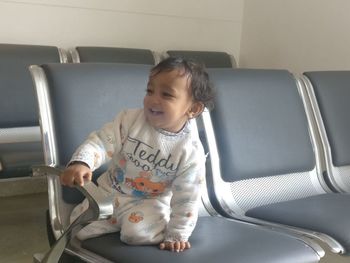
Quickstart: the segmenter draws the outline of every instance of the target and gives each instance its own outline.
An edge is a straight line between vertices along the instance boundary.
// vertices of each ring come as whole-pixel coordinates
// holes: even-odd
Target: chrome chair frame
[[[310,80],[306,75],[302,75],[299,80],[301,84],[306,91],[311,105],[311,109],[309,111],[313,114],[320,137],[321,144],[323,148],[324,154],[324,160],[323,171],[325,175],[329,181],[329,187],[331,187],[334,192],[345,193],[349,193],[350,191],[349,176],[342,177],[341,174],[349,170],[350,166],[335,167],[333,164],[332,152],[327,133],[320,109],[318,104],[313,86]]]

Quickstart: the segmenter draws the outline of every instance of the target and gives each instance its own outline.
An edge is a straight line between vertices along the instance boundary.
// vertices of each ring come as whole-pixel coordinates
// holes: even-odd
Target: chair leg
[[[56,241],[56,239],[52,230],[52,226],[50,221],[50,217],[49,210],[47,210],[46,213],[46,220],[47,236],[50,248],[51,247],[52,247]]]
[[[51,248],[47,253],[43,255],[41,254],[35,254],[34,257],[34,262],[37,263],[58,263],[71,237],[71,235],[74,229],[78,226],[85,225],[89,222],[91,222],[94,217],[94,212],[93,212],[89,209],[88,209],[75,220],[65,231],[61,236],[54,244]]]

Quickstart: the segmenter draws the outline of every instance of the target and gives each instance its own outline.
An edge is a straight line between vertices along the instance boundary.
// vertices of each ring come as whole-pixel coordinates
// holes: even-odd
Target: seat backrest
[[[321,137],[325,153],[327,172],[330,182],[335,189],[340,192],[350,192],[350,120],[349,116],[350,108],[349,100],[350,96],[350,71],[320,71],[318,72],[305,72],[303,80],[308,91]]]
[[[202,118],[206,131],[211,163],[214,188],[212,192],[215,196],[221,207],[226,207],[232,214],[244,214],[247,210],[262,205],[325,193],[326,186],[321,177],[319,169],[319,162],[320,156],[314,151],[316,142],[314,138],[310,137],[309,122],[294,77],[289,72],[282,70],[224,69],[209,70],[209,74],[216,89],[216,99],[215,106],[210,114],[204,113]]]
[[[89,62],[96,63],[125,63],[138,64],[155,65],[155,59],[153,54],[151,50],[145,49],[128,48],[112,47],[95,47],[79,46],[72,50],[71,51],[72,59],[74,63],[84,63]]]
[[[1,90],[0,103],[0,128],[4,128],[30,126],[34,126],[38,125],[38,121],[36,107],[36,103],[31,79],[28,67],[33,64],[38,64],[56,62],[60,62],[59,53],[57,47],[45,46],[22,45],[4,44],[0,44],[0,86]]]
[[[82,143],[91,132],[100,128],[107,122],[112,121],[118,112],[127,108],[141,108],[151,66],[144,65],[106,63],[81,63],[79,64],[47,64],[40,67],[36,66],[31,67],[31,71],[36,84],[36,89],[38,96],[40,118],[44,137],[45,157],[45,164],[52,166],[66,166],[76,148]],[[81,196],[73,188],[64,188],[64,199],[68,202],[73,203],[81,201]],[[98,171],[94,174],[97,176],[102,171]]]
[[[169,56],[173,56],[182,57],[188,59],[192,59],[199,62],[203,63],[207,68],[234,68],[236,67],[236,63],[234,58],[227,53],[226,52],[206,51],[199,51],[179,50],[169,50],[165,53]]]
[[[0,44],[0,89],[1,93],[0,98],[0,168],[0,178],[29,175],[29,164],[37,162],[42,163],[42,153],[40,139],[40,134],[36,103],[33,87],[28,67],[33,64],[37,64],[63,61],[65,57],[63,53],[57,47],[49,46],[23,45],[7,44]]]

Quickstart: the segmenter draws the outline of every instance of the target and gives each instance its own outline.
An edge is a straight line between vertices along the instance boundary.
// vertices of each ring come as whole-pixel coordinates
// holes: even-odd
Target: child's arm
[[[166,230],[164,242],[161,243],[159,247],[162,249],[179,252],[191,247],[190,243],[188,239],[191,235],[197,221],[198,215],[198,209],[201,193],[201,184],[205,171],[205,156],[192,155],[196,160],[191,164],[173,181],[172,188],[173,195],[171,202],[171,207],[172,211],[168,225]]]
[[[120,138],[118,141],[118,136],[116,130],[116,121],[105,124],[100,130],[91,133],[82,145],[80,145],[73,155],[69,163],[70,164],[73,162],[81,162],[85,164],[93,171],[100,167],[103,164],[112,157],[114,151],[117,144],[120,144]]]
[[[110,140],[106,139],[109,138],[114,137],[113,132],[113,123],[108,123],[100,130],[96,132],[91,133],[85,142],[76,150],[71,159],[68,165],[64,171],[60,176],[60,180],[62,185],[70,186],[71,187],[75,184],[82,186],[84,185],[84,180],[91,180],[92,176],[92,171],[96,169],[108,159],[109,155],[112,151],[113,145]]]
[[[115,151],[119,151],[123,142],[125,132],[123,124],[126,115],[125,112],[121,112],[115,119],[114,121],[106,124],[99,130],[91,133],[83,144],[79,146],[73,155],[65,171],[62,173],[60,178],[63,185],[72,186],[75,184],[83,185],[84,180],[91,180],[93,171],[98,168],[107,161],[110,160]]]

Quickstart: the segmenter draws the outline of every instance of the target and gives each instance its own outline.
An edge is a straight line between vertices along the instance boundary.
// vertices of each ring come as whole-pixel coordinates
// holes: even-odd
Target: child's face
[[[153,76],[151,75],[148,83],[146,95],[144,99],[144,107],[145,115],[149,123],[154,127],[163,129],[170,132],[177,132],[181,130],[188,119],[195,117],[196,114],[193,109],[196,103],[193,102],[190,85],[190,81],[187,75],[182,75],[180,70],[169,71],[161,72]]]

